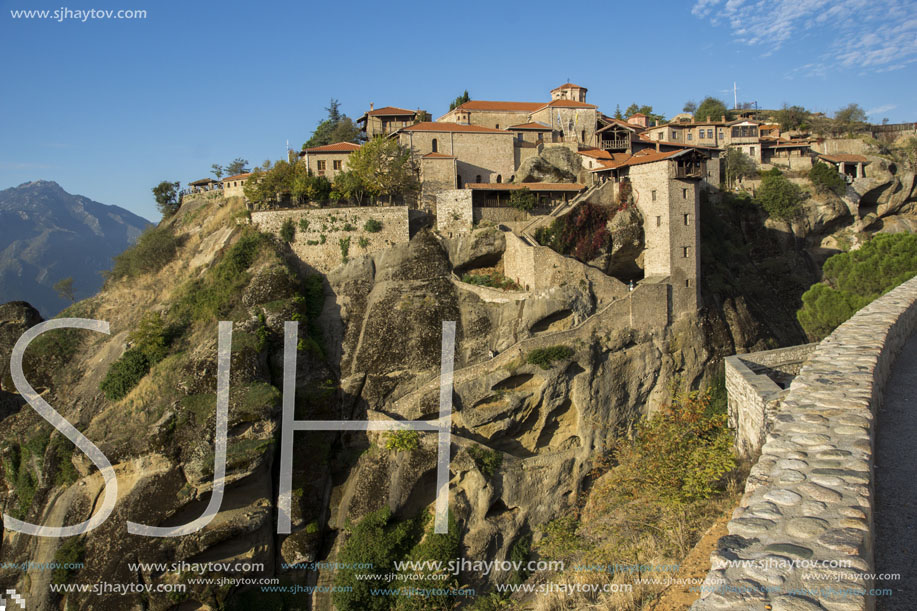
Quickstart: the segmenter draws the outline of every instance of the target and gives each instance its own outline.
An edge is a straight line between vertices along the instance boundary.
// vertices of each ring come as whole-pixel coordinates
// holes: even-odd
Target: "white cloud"
[[[894,104],[886,104],[866,111],[867,116],[879,115],[895,109],[898,107]]]
[[[753,47],[762,47],[765,54],[771,54],[796,37],[805,37],[824,32],[829,33],[832,41],[812,57],[812,62],[795,70],[790,74],[823,75],[832,70],[857,68],[878,71],[897,69],[917,60],[917,21],[912,0],[847,0],[840,2],[833,0],[726,0],[724,5],[721,0],[697,0],[691,13],[716,25],[728,25],[735,41]]]

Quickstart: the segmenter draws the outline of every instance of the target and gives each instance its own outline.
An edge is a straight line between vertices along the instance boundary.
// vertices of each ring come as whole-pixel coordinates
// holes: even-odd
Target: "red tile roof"
[[[589,149],[579,150],[578,153],[582,155],[596,159],[603,159],[610,160],[614,157],[606,150],[594,148]]]
[[[528,122],[530,123],[525,123],[511,126],[506,129],[511,130],[529,130],[548,131],[552,131],[551,127],[541,123],[537,122]]]
[[[432,152],[422,156],[422,158],[427,159],[457,159],[457,157],[455,156],[436,152]]]
[[[313,154],[330,153],[350,153],[360,149],[360,145],[354,143],[344,142],[341,142],[305,149],[300,152],[300,157],[307,153]]]
[[[591,170],[593,172],[599,172],[617,168],[646,164],[673,158],[685,153],[689,149],[684,149],[672,151],[656,151],[649,148],[631,155],[624,153],[614,154],[612,161],[600,160],[602,167]]]
[[[247,172],[249,173],[244,173],[226,177],[222,179],[222,181],[226,181],[238,179],[243,179],[247,178],[251,176],[251,172]]]
[[[845,162],[856,163],[867,163],[868,159],[864,156],[852,154],[819,154],[818,157],[834,163],[841,163]]]
[[[480,133],[510,134],[510,132],[503,130],[480,126],[459,124],[447,122],[422,122],[401,129],[398,131],[409,132],[457,132]]]
[[[610,124],[595,131],[601,132],[615,126],[619,126],[634,132],[644,129],[638,125],[628,123],[625,121],[611,117],[603,116],[603,120],[608,121]]]
[[[369,116],[387,116],[414,115],[416,111],[412,110],[389,106],[369,111],[365,114]]]
[[[498,190],[502,191],[519,190],[527,188],[533,191],[580,191],[584,189],[585,185],[577,183],[524,183],[520,184],[512,183],[468,183],[464,186],[469,189],[478,190]]]
[[[568,82],[550,91],[552,92],[565,89],[571,89],[578,88],[587,91],[587,88]]]
[[[537,102],[533,103],[527,102],[494,101],[474,100],[464,103],[455,109],[475,111],[503,111],[526,112],[532,112],[544,107],[545,103]]]
[[[554,107],[583,108],[595,109],[599,107],[598,106],[573,100],[557,99],[550,102],[542,106],[543,109],[545,106]]]

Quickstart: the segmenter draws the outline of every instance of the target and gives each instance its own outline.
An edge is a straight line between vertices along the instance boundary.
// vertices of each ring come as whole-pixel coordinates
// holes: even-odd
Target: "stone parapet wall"
[[[473,191],[465,189],[449,189],[439,192],[436,196],[436,214],[437,230],[444,235],[452,237],[462,232],[470,232],[473,227]]]
[[[711,557],[712,567],[702,587],[702,598],[691,607],[696,611],[727,609],[819,610],[838,611],[875,608],[875,598],[867,593],[874,585],[869,575],[873,573],[874,493],[872,478],[875,415],[896,355],[917,326],[917,277],[870,303],[818,345],[801,370],[775,414],[773,424],[747,482],[743,499],[728,525],[729,536],[721,538]],[[846,595],[830,597],[823,589],[828,585]],[[851,567],[840,571],[830,565],[842,559]]]
[[[817,343],[727,357],[724,363],[726,387],[728,398],[729,425],[736,435],[735,447],[742,456],[749,457],[757,455],[763,445],[768,428],[773,419],[767,416],[773,413],[788,392],[767,375],[772,370],[787,375],[797,375],[802,364],[814,350]]]
[[[291,248],[301,261],[323,273],[330,271],[345,262],[341,240],[346,244],[348,259],[386,249],[394,245],[409,242],[409,208],[405,206],[392,207],[359,207],[261,211],[251,213],[251,221],[259,230],[279,236],[281,228],[287,219],[291,219],[296,230]],[[379,221],[382,226],[378,232],[365,231],[365,225],[370,218]],[[301,223],[304,219],[308,224],[305,229]],[[361,247],[361,239],[366,241]]]

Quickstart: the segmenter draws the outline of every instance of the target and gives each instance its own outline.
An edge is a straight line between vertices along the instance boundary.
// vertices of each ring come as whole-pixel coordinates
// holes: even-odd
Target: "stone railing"
[[[759,459],[751,471],[741,503],[728,525],[729,536],[721,538],[711,557],[712,567],[702,587],[701,598],[691,608],[697,611],[720,609],[826,610],[834,611],[875,608],[875,601],[868,591],[874,586],[869,576],[873,571],[873,453],[875,413],[882,400],[883,390],[896,355],[917,326],[917,277],[868,305],[818,345],[792,383],[769,428]],[[847,568],[837,569],[839,560]]]
[[[736,433],[735,447],[744,458],[757,455],[763,445],[769,424],[773,422],[773,414],[788,391],[786,381],[798,374],[801,366],[814,350],[817,344],[807,344],[797,346],[727,357],[724,364],[730,428]]]

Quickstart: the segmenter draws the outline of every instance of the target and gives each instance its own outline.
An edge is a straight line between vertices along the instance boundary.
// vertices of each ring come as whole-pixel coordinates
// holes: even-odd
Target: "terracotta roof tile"
[[[457,109],[475,111],[508,111],[531,112],[542,108],[546,105],[541,102],[535,102],[533,103],[527,102],[495,101],[473,100],[460,105]]]
[[[527,188],[533,191],[580,191],[584,189],[585,185],[577,183],[524,183],[520,184],[512,183],[468,183],[464,186],[469,189],[478,190],[498,190],[502,191],[519,190]]]
[[[231,180],[249,178],[247,177],[251,176],[251,172],[247,172],[249,173],[244,173],[226,177],[221,179],[223,182]]]
[[[545,106],[552,107],[583,108],[586,109],[594,109],[599,108],[595,105],[573,100],[557,99],[550,102],[542,106],[543,109]]]
[[[511,130],[529,130],[548,131],[552,131],[551,127],[545,124],[537,122],[531,122],[510,126],[506,129]]]
[[[344,142],[340,142],[306,149],[300,152],[300,156],[309,153],[350,153],[360,149],[360,145],[354,143]]]
[[[416,111],[412,110],[389,106],[369,111],[365,114],[369,116],[382,116],[405,115],[414,115]]]
[[[398,131],[409,132],[456,132],[479,133],[512,134],[504,130],[480,126],[459,124],[447,122],[422,122],[401,129]]]
[[[867,163],[869,160],[864,156],[852,154],[819,154],[818,157],[834,163],[850,162],[851,163]]]
[[[588,91],[587,87],[584,87],[568,82],[564,84],[557,87],[550,92],[566,89],[572,89],[577,88],[582,89]]]
[[[596,159],[602,159],[611,160],[613,155],[606,150],[594,148],[589,149],[579,150],[578,154],[582,155]]]

